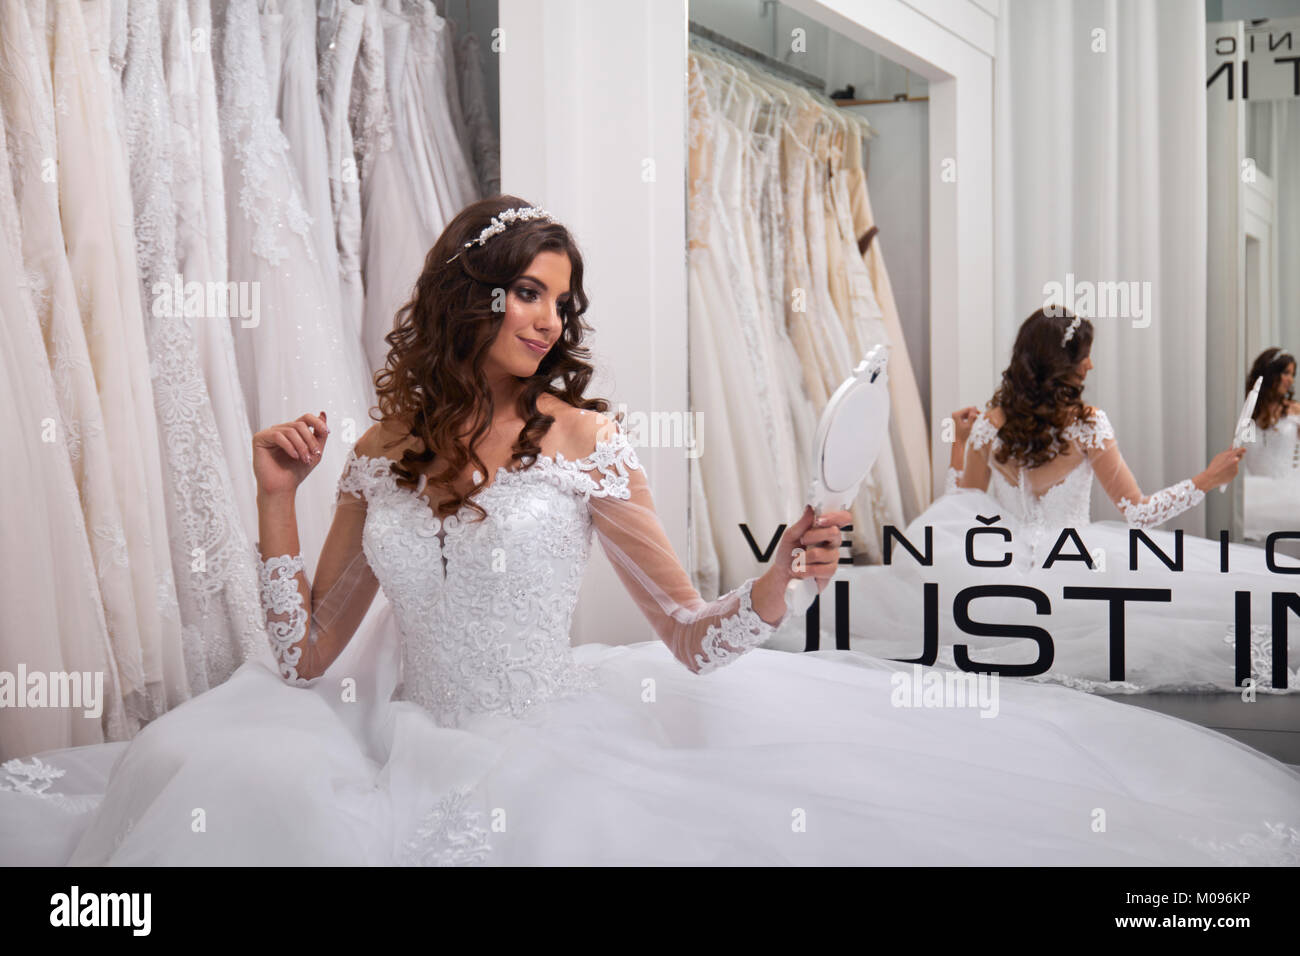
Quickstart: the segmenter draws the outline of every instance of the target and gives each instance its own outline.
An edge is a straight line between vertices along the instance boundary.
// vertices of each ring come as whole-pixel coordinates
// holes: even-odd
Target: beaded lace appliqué
[[[400,863],[407,866],[453,866],[474,865],[484,863],[491,849],[486,828],[482,824],[483,812],[469,808],[471,790],[459,789],[446,794],[426,815],[414,834],[405,844]]]
[[[84,813],[98,806],[101,798],[91,795],[67,795],[48,792],[53,781],[64,776],[65,771],[33,757],[30,763],[14,758],[0,765],[3,775],[0,779],[0,792],[18,793],[40,798],[68,813]]]
[[[1221,864],[1232,866],[1300,866],[1300,829],[1283,823],[1265,822],[1258,830],[1247,833],[1232,841],[1210,841],[1198,838],[1186,838],[1193,844],[1205,851]]]
[[[308,617],[296,575],[305,569],[301,556],[285,554],[259,562],[262,605],[267,614],[267,631],[281,675],[288,683],[303,686],[308,682],[299,676],[296,669],[302,654],[302,648],[297,646],[306,634]],[[271,615],[287,615],[279,619],[272,618]]]
[[[768,640],[777,628],[761,618],[752,607],[751,598],[752,585],[757,578],[749,578],[737,589],[740,601],[739,609],[736,613],[709,627],[701,645],[701,653],[695,655],[696,673],[707,674],[727,664]]]

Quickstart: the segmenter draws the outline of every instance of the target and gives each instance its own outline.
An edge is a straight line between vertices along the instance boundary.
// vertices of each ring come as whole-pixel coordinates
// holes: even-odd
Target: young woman
[[[1295,401],[1294,383],[1297,363],[1291,354],[1277,347],[1264,350],[1256,359],[1247,377],[1246,390],[1248,395],[1257,379],[1264,379],[1253,417],[1258,432],[1246,445],[1245,467],[1249,474],[1273,478],[1289,478],[1300,481],[1300,439],[1296,436],[1300,425],[1300,402]]]
[[[1300,529],[1300,405],[1294,398],[1296,363],[1294,356],[1280,348],[1272,347],[1262,352],[1253,363],[1246,381],[1246,394],[1260,378],[1262,382],[1253,418],[1255,429],[1245,442],[1246,455],[1243,462],[1246,471],[1243,504],[1244,537],[1248,540],[1265,542],[1275,531]],[[1277,545],[1291,557],[1300,557],[1300,541],[1290,540]]]
[[[463,209],[430,252],[412,301],[399,315],[379,382],[381,420],[356,442],[340,481],[337,510],[313,581],[302,573],[292,497],[331,437],[326,413],[271,427],[255,437],[265,598],[278,668],[255,663],[147,727],[128,745],[58,753],[5,766],[10,785],[0,795],[0,858],[10,862],[155,863],[492,863],[503,864],[754,863],[1145,863],[1284,862],[1300,843],[1300,774],[1203,728],[1058,687],[1007,682],[989,707],[905,707],[899,685],[913,670],[857,653],[790,654],[756,648],[786,616],[782,596],[791,577],[814,577],[822,588],[834,572],[845,513],[805,514],[785,531],[768,571],[709,604],[699,598],[658,523],[644,468],[603,401],[588,397],[581,257],[569,233],[543,211],[501,195]],[[659,640],[570,647],[568,631],[594,532]],[[380,587],[392,613],[357,627]],[[624,637],[634,622],[609,620],[610,634]]]
[[[1038,310],[1021,325],[999,387],[984,411],[971,407],[953,413],[955,444],[945,493],[903,533],[920,550],[929,528],[935,563],[924,567],[898,546],[890,566],[850,569],[855,604],[870,609],[870,621],[854,625],[850,645],[873,654],[955,665],[955,646],[962,645],[971,660],[1000,666],[1004,674],[1059,682],[1102,694],[1152,690],[1241,692],[1236,679],[1236,591],[1251,592],[1250,668],[1258,689],[1274,692],[1272,657],[1272,593],[1293,591],[1293,576],[1268,571],[1263,550],[1153,529],[1201,502],[1206,493],[1233,480],[1246,449],[1233,447],[1217,454],[1201,473],[1146,495],[1127,466],[1106,412],[1082,401],[1094,332],[1088,319]],[[1125,520],[1092,522],[1090,504],[1095,480]],[[931,654],[923,652],[925,583],[938,587]],[[1110,600],[1087,588],[1135,588],[1122,607],[1122,640]],[[1286,670],[1294,676],[1300,650],[1300,621],[1291,624]],[[1037,602],[1026,592],[994,594],[966,590],[986,586],[1034,588],[1045,596]],[[1016,634],[976,634],[975,622],[1020,628]],[[1033,639],[1025,628],[1043,628],[1048,640]],[[1152,549],[1159,548],[1180,570],[1171,569]],[[1286,691],[1297,691],[1300,681],[1290,675]],[[956,623],[959,612],[969,619],[963,627]]]

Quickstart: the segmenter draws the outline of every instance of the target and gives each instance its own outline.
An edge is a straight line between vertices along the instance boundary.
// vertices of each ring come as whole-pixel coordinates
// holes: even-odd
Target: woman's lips
[[[549,346],[536,341],[520,337],[520,340],[532,351],[537,355],[545,355],[549,350]]]

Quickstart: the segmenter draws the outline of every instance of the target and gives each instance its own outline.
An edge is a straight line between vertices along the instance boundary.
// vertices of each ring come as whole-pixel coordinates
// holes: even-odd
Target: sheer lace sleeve
[[[320,676],[351,639],[378,591],[378,583],[364,554],[362,544],[367,497],[380,479],[373,473],[378,466],[387,471],[387,459],[358,457],[355,452],[349,456],[340,482],[332,523],[321,551],[314,582],[308,582],[300,554],[261,555],[260,570],[262,600],[270,642],[282,676],[289,683],[307,687]]]
[[[990,478],[990,468],[989,457],[993,443],[997,435],[997,428],[988,418],[986,412],[981,411],[972,426],[963,457],[963,470],[959,473],[950,467],[949,486],[945,488],[945,493],[958,488],[972,488],[987,491]]]
[[[1061,433],[1064,438],[1077,440],[1086,453],[1100,484],[1130,525],[1145,528],[1157,526],[1200,503],[1206,495],[1189,478],[1146,496],[1141,490],[1119,449],[1112,426],[1103,410],[1095,408],[1092,423],[1075,423]]]
[[[646,473],[620,425],[590,411],[585,418],[583,448],[595,448],[578,466],[590,481],[582,490],[587,500],[594,530],[622,582],[656,633],[681,663],[695,673],[706,673],[726,664],[766,641],[786,618],[768,623],[751,606],[751,588],[756,578],[750,578],[734,590],[710,602],[703,601],[677,557],[656,513]]]

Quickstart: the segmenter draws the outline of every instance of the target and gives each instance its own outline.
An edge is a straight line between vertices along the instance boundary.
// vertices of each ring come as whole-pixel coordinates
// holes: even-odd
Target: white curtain
[[[1135,327],[1133,318],[1095,318],[1094,370],[1089,376],[1084,399],[1108,411],[1123,452],[1145,493],[1198,473],[1220,448],[1206,448],[1206,347],[1207,165],[1205,68],[1205,15],[1203,5],[1185,0],[1004,0],[999,23],[995,79],[996,327],[999,362],[1005,364],[1019,323],[1044,303],[1044,284],[1067,281],[1150,283],[1149,327]],[[1205,511],[1198,507],[1167,526],[1205,533]],[[1094,519],[1120,517],[1100,495],[1094,499]]]

